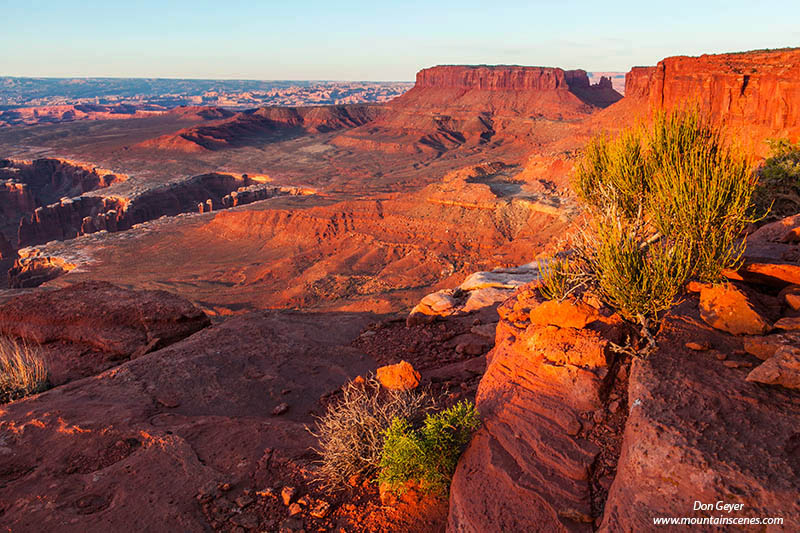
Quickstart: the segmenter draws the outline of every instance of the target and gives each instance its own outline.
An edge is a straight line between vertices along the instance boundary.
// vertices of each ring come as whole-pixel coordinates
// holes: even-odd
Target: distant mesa
[[[462,66],[448,65],[423,69],[417,74],[415,87],[389,103],[388,110],[368,126],[345,132],[334,140],[334,144],[344,147],[401,152],[427,151],[441,153],[463,146],[494,145],[498,143],[515,144],[537,144],[563,135],[569,123],[581,120],[623,97],[612,88],[609,79],[591,85],[585,70],[565,71],[559,68],[511,66]]]

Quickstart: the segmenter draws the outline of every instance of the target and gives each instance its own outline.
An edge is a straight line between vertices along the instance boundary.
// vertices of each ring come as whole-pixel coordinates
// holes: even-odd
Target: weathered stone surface
[[[180,340],[208,326],[210,322],[206,315],[185,299],[163,291],[141,291],[124,289],[105,282],[84,282],[64,289],[49,291],[36,291],[19,296],[0,306],[0,333],[16,337],[43,347],[53,383],[60,383],[100,372],[121,359],[140,356]]]
[[[763,334],[770,330],[771,325],[758,309],[756,305],[744,291],[730,283],[726,283],[703,288],[700,292],[700,309],[702,319],[711,326],[717,329],[737,335],[752,335]]]
[[[420,374],[415,370],[411,364],[405,361],[402,361],[396,364],[383,366],[377,369],[377,378],[381,385],[387,389],[404,391],[414,389],[419,385],[420,379]]]
[[[788,388],[800,390],[800,349],[795,345],[793,346],[784,346],[777,350],[774,355],[750,372],[747,377],[747,381],[755,382],[773,385],[779,385]]]
[[[800,481],[800,463],[798,459],[800,407],[795,392],[758,386],[744,380],[744,368],[731,368],[683,348],[683,343],[697,335],[697,313],[691,302],[687,302],[662,325],[658,350],[645,359],[634,359],[631,369],[628,396],[630,409],[615,478],[610,490],[600,531],[606,533],[625,531],[652,531],[654,516],[716,516],[715,512],[693,512],[693,501],[743,504],[743,511],[734,516],[782,516],[785,522],[780,530],[798,530],[800,526],[800,502],[796,497]],[[713,331],[713,344],[719,349],[732,353],[737,342],[734,337]]]
[[[159,351],[148,354],[89,379],[84,379],[2,407],[0,411],[0,432],[3,436],[0,471],[5,473],[0,486],[3,526],[15,531],[213,531],[196,497],[214,497],[201,489],[208,486],[240,492],[244,488],[258,491],[287,484],[276,464],[289,469],[311,469],[308,450],[316,442],[307,430],[323,396],[336,391],[347,379],[374,370],[375,362],[349,345],[370,321],[360,314],[330,313],[314,314],[281,311],[254,313],[228,320]],[[290,402],[293,408],[281,417],[270,416],[271,406],[280,401]],[[169,399],[170,407],[158,400]]]
[[[800,317],[784,317],[775,322],[774,327],[778,329],[789,331],[800,331]]]
[[[797,133],[800,120],[800,51],[796,49],[754,51],[734,54],[704,55],[697,57],[678,56],[666,58],[653,67],[633,69],[626,78],[626,99],[631,96],[646,101],[651,111],[674,108],[689,104],[696,105],[715,120],[724,123],[730,128],[747,127],[755,134],[767,135],[771,132]]]
[[[500,289],[492,287],[487,287],[470,291],[466,301],[461,309],[461,312],[468,313],[482,310],[487,308],[494,307],[506,300],[510,295],[512,291]]]
[[[762,360],[766,360],[773,356],[777,350],[785,346],[800,345],[800,334],[787,333],[775,334],[763,336],[753,336],[744,338],[744,350],[748,353]]]
[[[591,322],[599,320],[601,316],[598,310],[581,301],[570,298],[561,301],[553,300],[547,301],[536,307],[530,312],[530,323],[536,325],[556,325],[562,328],[572,328],[581,329]]]
[[[478,272],[471,275],[461,284],[459,288],[464,291],[468,291],[490,287],[508,289],[515,289],[539,278],[538,271],[524,271],[519,273],[509,272]]]
[[[800,285],[792,285],[787,287],[779,293],[779,298],[781,298],[788,308],[794,311],[800,311]]]
[[[490,354],[488,368],[480,383],[476,401],[483,424],[459,463],[450,492],[449,530],[469,532],[505,530],[512,531],[592,531],[592,515],[587,471],[598,451],[591,443],[576,437],[581,427],[578,415],[601,407],[600,393],[613,356],[608,345],[610,339],[618,341],[621,334],[620,322],[604,318],[604,334],[596,330],[528,323],[530,314],[515,311],[542,304],[536,289],[526,287],[501,306],[500,315],[506,317],[497,326],[498,343]],[[519,320],[527,321],[522,330]]]

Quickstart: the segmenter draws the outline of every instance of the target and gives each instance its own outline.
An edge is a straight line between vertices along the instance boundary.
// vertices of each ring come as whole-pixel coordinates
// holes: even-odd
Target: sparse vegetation
[[[385,439],[380,465],[379,481],[396,490],[402,490],[405,483],[411,480],[418,481],[422,489],[435,492],[442,492],[446,490],[454,473],[459,458],[480,423],[477,411],[471,402],[463,401],[437,414],[430,414],[426,417],[422,426],[417,430],[406,418],[398,417],[393,419],[390,426],[385,432]]]
[[[0,337],[0,404],[16,400],[29,395],[44,391],[48,386],[48,371],[39,351],[33,347],[8,338]]]
[[[787,139],[767,141],[771,149],[771,155],[759,169],[759,182],[755,197],[755,203],[761,213],[767,214],[771,218],[778,218],[794,214],[800,211],[800,142],[793,144]]]
[[[539,288],[540,292],[546,299],[562,301],[579,287],[579,284],[575,278],[577,272],[573,267],[568,258],[563,258],[554,257],[539,261],[539,270],[541,278],[541,284]]]
[[[574,258],[571,268],[580,272],[567,277],[557,273],[543,273],[544,295],[553,299],[570,292],[569,279],[579,279],[628,319],[642,324],[645,329],[675,302],[685,282],[691,277],[710,282],[719,281],[725,269],[737,268],[745,247],[744,230],[754,221],[752,203],[757,177],[751,170],[751,161],[725,141],[722,129],[711,124],[698,111],[675,111],[656,115],[650,127],[638,126],[613,139],[603,135],[590,142],[576,168],[574,188],[587,207],[590,223],[574,244]]]
[[[343,387],[341,398],[330,405],[326,413],[318,419],[314,433],[319,440],[317,451],[321,457],[317,474],[318,481],[324,488],[332,489],[344,488],[352,477],[371,478],[379,468],[384,442],[384,433],[395,419],[420,420],[434,405],[429,395],[420,391],[397,391],[381,388],[379,383],[372,375],[365,379],[350,381]]]

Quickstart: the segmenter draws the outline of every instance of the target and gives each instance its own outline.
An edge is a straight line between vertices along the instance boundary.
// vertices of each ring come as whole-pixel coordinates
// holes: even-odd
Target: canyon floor
[[[699,95],[714,118],[728,122],[761,153],[763,137],[800,133],[800,52],[792,50],[705,58],[674,58],[628,73],[624,99],[606,78],[592,85],[585,72],[535,67],[436,67],[419,72],[415,88],[388,103],[261,109],[232,113],[213,108],[182,108],[154,117],[9,127],[0,132],[0,267],[9,271],[0,294],[0,333],[40,345],[51,370],[51,390],[0,406],[0,520],[16,531],[170,530],[199,531],[588,531],[647,530],[647,512],[680,515],[682,476],[709,476],[705,496],[727,491],[764,513],[785,514],[789,527],[797,523],[798,457],[798,391],[745,381],[743,373],[758,362],[738,337],[709,328],[699,317],[694,294],[663,328],[670,347],[651,363],[610,354],[608,342],[621,342],[626,326],[605,308],[587,312],[578,327],[557,313],[541,324],[530,317],[540,305],[531,286],[540,276],[534,260],[576,226],[581,212],[568,183],[578,151],[593,134],[618,130],[661,106]],[[357,479],[343,493],[327,494],[314,482],[315,438],[308,430],[347,380],[401,360],[409,361],[443,403],[476,398],[484,423],[459,466],[449,499],[410,497],[383,506],[373,482]],[[799,223],[791,218],[756,238],[747,265],[762,265],[773,284],[739,278],[764,293],[761,311],[771,323],[794,316],[780,290],[800,283],[797,243],[783,240]],[[699,400],[739,431],[771,436],[764,458],[779,475],[746,460],[755,440],[680,429],[682,416],[707,429],[715,422],[690,405]],[[674,474],[667,493],[637,440],[645,436]],[[680,346],[701,338],[702,360]],[[294,487],[294,510],[282,501],[285,487]],[[629,398],[649,406],[638,413]],[[751,69],[743,86],[742,63]]]

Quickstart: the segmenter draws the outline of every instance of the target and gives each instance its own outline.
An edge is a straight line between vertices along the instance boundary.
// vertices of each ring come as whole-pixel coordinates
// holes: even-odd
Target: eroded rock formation
[[[585,437],[593,424],[593,413],[603,408],[615,359],[610,343],[620,341],[624,330],[619,317],[602,308],[598,309],[580,301],[542,302],[534,286],[527,286],[500,306],[495,348],[489,353],[487,369],[479,386],[476,402],[484,423],[460,461],[452,484],[448,531],[473,532],[498,530],[521,531],[592,531],[593,516],[590,477],[590,470],[600,450]]]

